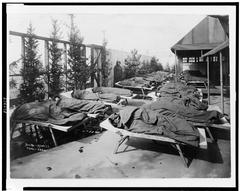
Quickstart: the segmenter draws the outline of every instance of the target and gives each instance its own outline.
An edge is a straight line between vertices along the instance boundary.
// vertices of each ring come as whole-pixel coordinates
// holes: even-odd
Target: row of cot
[[[27,123],[47,127],[50,129],[55,146],[58,145],[51,129],[56,129],[61,131],[68,132],[78,127],[82,124],[89,120],[100,117],[103,122],[99,125],[103,128],[119,133],[122,138],[117,146],[117,148],[128,138],[131,136],[147,138],[155,140],[168,142],[175,145],[179,153],[185,164],[186,164],[183,154],[180,147],[180,144],[188,144],[188,142],[183,142],[168,135],[172,134],[155,133],[143,131],[131,131],[133,130],[114,126],[112,118],[116,113],[112,114],[111,107],[115,107],[119,108],[131,117],[131,112],[127,111],[129,107],[118,106],[121,100],[131,100],[134,96],[131,91],[117,88],[105,88],[95,88],[88,90],[62,93],[61,99],[57,102],[47,101],[47,103],[34,103],[21,106],[15,110],[11,117],[12,125],[11,130],[14,131],[14,127],[18,123]],[[182,89],[182,95],[177,97],[170,91],[169,93],[175,96],[175,107],[178,107],[181,102],[182,108],[187,107],[194,109],[200,106],[196,98],[195,90],[190,91],[188,87],[188,96],[183,97],[183,92],[187,92]],[[150,103],[143,109],[138,107],[132,107],[136,110],[138,110],[141,119],[134,125],[138,128],[140,120],[140,126],[147,127],[150,123],[145,121],[141,118],[145,111],[145,116],[150,110],[150,113],[155,109],[146,107],[156,106],[156,102]],[[198,146],[206,148],[206,139],[205,132],[201,129],[197,128],[197,138]],[[160,92],[161,96],[157,102],[158,103],[172,103],[172,100],[165,100],[159,101],[162,99],[166,99],[165,93]],[[208,128],[210,120],[206,120],[204,123],[200,120],[200,126],[206,127],[207,131],[212,138],[212,136]],[[163,132],[164,127],[160,125],[164,120],[162,122],[157,115],[158,124],[158,131],[161,127],[161,132]],[[168,116],[170,110],[164,106],[166,123],[171,123],[171,119],[166,119],[166,110],[168,110]],[[175,89],[172,87],[178,87],[178,93],[180,88],[174,84],[168,84],[169,89]],[[175,112],[177,119],[184,110],[179,109],[180,114]],[[214,117],[221,119],[220,113],[214,112],[218,114]],[[196,115],[198,120],[205,115]],[[88,99],[82,100],[84,95]],[[160,104],[160,110],[164,107]],[[172,126],[170,126],[170,130],[173,131]],[[150,126],[154,126],[156,121]],[[182,100],[179,102],[178,97]],[[183,121],[187,119],[179,119]],[[174,110],[174,107],[170,109]],[[152,112],[156,114],[156,111]],[[192,120],[195,117],[191,117]],[[187,113],[185,113],[186,117]],[[105,117],[101,116],[105,115]]]

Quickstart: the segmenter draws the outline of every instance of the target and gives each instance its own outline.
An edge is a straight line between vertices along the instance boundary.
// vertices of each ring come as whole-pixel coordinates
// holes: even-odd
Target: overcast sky
[[[85,14],[75,14],[74,21],[80,30],[81,34],[84,38],[84,43],[89,44],[102,44],[104,33],[108,43],[107,48],[117,49],[125,51],[129,51],[135,48],[142,54],[152,56],[156,56],[164,65],[168,62],[171,64],[174,60],[174,55],[171,53],[170,48],[205,17],[205,14],[185,14],[136,14],[112,14],[89,14],[83,13]],[[57,19],[62,33],[62,39],[68,40],[70,20],[69,14],[61,13],[63,14],[46,14],[34,13],[28,14],[8,13],[8,30],[26,33],[30,21],[35,29],[35,34],[37,35],[49,37],[52,27],[52,19]],[[9,51],[15,53],[14,55],[10,54],[9,60],[12,61],[19,58],[20,50],[21,46],[19,37],[10,36],[9,41]]]

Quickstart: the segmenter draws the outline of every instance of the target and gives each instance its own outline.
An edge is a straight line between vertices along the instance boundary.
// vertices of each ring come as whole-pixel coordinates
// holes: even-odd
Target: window
[[[188,62],[188,58],[187,57],[183,57],[182,59],[183,63],[187,63]]]
[[[218,57],[217,56],[213,56],[213,62],[217,62],[218,61]]]
[[[195,57],[189,57],[189,62],[195,62]]]

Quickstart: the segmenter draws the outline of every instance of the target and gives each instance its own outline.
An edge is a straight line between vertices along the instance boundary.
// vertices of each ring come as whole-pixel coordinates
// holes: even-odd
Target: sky
[[[134,49],[137,49],[140,54],[157,57],[164,65],[167,63],[174,64],[174,55],[169,49],[179,40],[183,37],[207,15],[203,14],[176,14],[136,13],[138,14],[115,12],[117,13],[80,13],[68,12],[70,13],[74,13],[74,21],[84,38],[84,44],[102,44],[104,35],[108,42],[107,48],[120,50],[129,52]],[[67,13],[24,13],[12,12],[8,14],[7,19],[8,30],[26,33],[29,23],[31,22],[35,30],[36,35],[49,37],[52,29],[52,20],[57,18],[62,35],[61,39],[68,40],[70,20],[70,15]],[[14,54],[9,54],[9,62],[13,61],[20,57],[21,42],[19,37],[9,36],[9,52],[14,52]]]

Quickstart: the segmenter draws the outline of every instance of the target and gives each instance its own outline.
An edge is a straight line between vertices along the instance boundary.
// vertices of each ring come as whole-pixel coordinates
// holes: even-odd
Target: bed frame
[[[65,132],[69,132],[74,129],[80,126],[80,125],[84,125],[85,126],[88,121],[92,118],[96,118],[100,115],[98,114],[87,114],[87,117],[83,119],[83,120],[76,124],[71,126],[67,126],[57,125],[45,122],[38,121],[26,120],[16,120],[15,122],[18,124],[22,124],[22,127],[24,130],[25,131],[26,126],[31,125],[33,125],[36,131],[37,127],[44,127],[49,128],[49,130],[51,134],[52,139],[55,147],[58,146],[55,136],[53,132],[53,128],[54,129]]]
[[[179,142],[178,142],[175,140],[167,137],[156,135],[151,135],[139,133],[134,133],[123,129],[115,128],[108,119],[107,119],[100,123],[100,127],[120,135],[121,138],[120,139],[118,142],[114,151],[114,154],[117,154],[118,152],[119,147],[127,140],[129,140],[131,136],[132,137],[143,138],[152,140],[157,141],[165,142],[170,144],[176,148],[186,168],[187,166],[188,168],[187,162],[185,159],[185,158],[181,149],[180,144],[184,144]],[[199,147],[203,149],[207,149],[207,143],[205,131],[203,128],[198,128],[200,135],[200,140]]]

